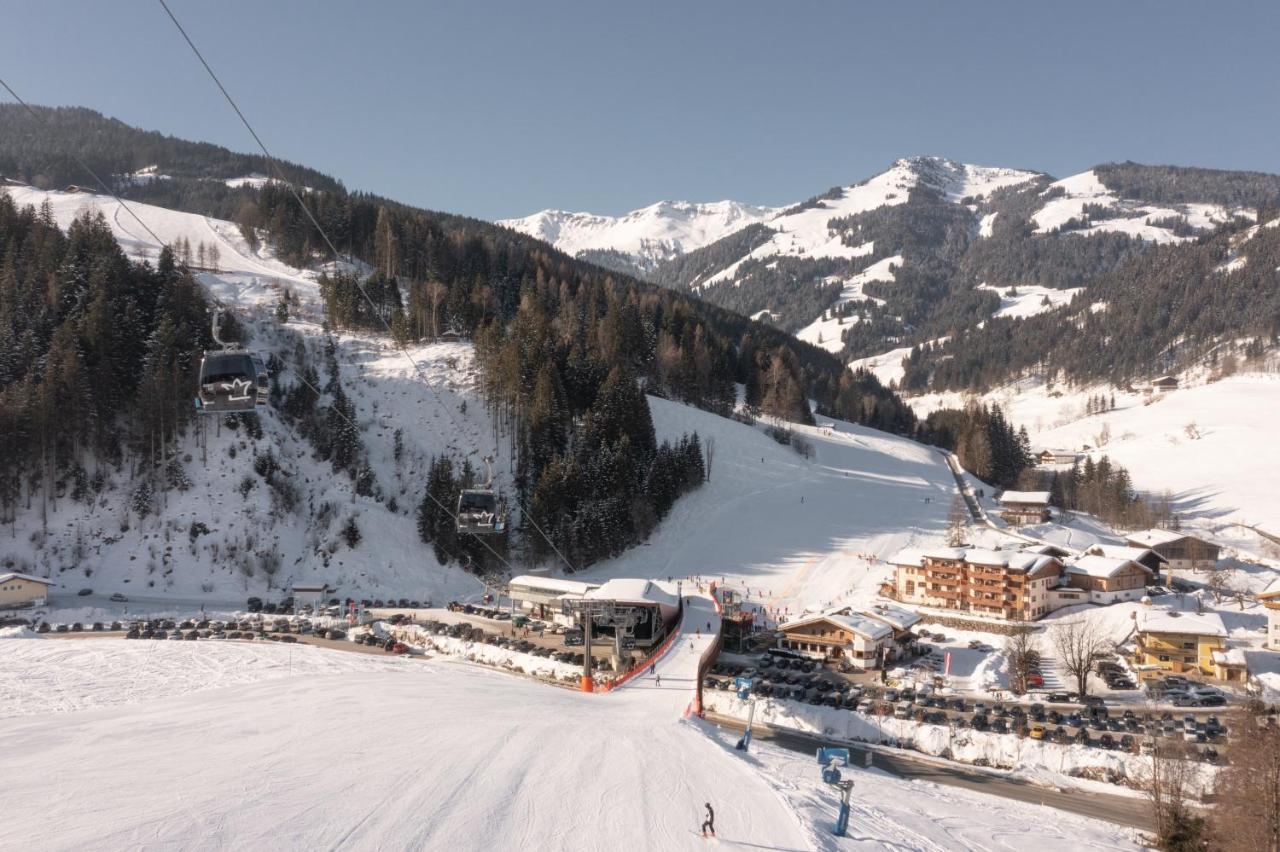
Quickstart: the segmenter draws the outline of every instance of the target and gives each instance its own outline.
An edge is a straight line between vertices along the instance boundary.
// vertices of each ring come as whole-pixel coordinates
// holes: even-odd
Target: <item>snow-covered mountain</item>
[[[664,200],[617,217],[547,209],[519,219],[502,220],[497,223],[542,240],[569,254],[608,263],[606,255],[617,255],[641,274],[650,272],[663,262],[717,241],[752,224],[766,220],[777,213],[777,209],[727,200],[707,203]]]

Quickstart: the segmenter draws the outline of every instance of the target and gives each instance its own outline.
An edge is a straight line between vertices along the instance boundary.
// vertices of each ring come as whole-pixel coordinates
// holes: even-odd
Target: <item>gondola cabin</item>
[[[203,413],[253,412],[257,406],[266,404],[269,390],[268,371],[261,360],[247,352],[234,350],[207,351],[201,360],[196,409]]]
[[[505,511],[494,491],[487,489],[465,489],[460,495],[456,514],[457,532],[478,535],[502,533],[505,529]]]

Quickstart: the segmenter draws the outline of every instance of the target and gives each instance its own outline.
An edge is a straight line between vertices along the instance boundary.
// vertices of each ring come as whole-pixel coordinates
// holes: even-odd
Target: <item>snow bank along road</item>
[[[7,818],[0,822],[0,848],[372,848],[537,849],[702,848],[698,827],[703,802],[712,801],[723,839],[767,848],[808,849],[806,834],[791,809],[756,770],[681,717],[692,696],[698,658],[710,642],[704,625],[716,617],[709,599],[695,597],[686,623],[691,634],[700,618],[703,636],[682,637],[659,664],[661,687],[647,675],[607,695],[584,695],[448,662],[395,661],[292,647],[294,674],[279,670],[290,648],[215,643],[11,640],[0,643],[0,673],[25,685],[22,693],[0,692],[0,753],[5,755]],[[274,654],[274,679],[245,683],[217,676],[209,689],[188,674],[195,662],[230,673]],[[73,652],[95,656],[74,675],[74,689],[60,688]],[[342,663],[331,669],[322,662],[337,655]]]

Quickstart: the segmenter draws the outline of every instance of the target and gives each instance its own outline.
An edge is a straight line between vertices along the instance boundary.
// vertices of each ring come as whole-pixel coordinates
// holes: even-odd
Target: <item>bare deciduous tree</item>
[[[1111,649],[1112,643],[1103,635],[1098,633],[1084,618],[1055,624],[1050,630],[1052,643],[1065,671],[1076,681],[1078,695],[1082,698],[1087,695],[1088,685],[1088,676],[1095,660]]]
[[[1158,848],[1168,850],[1189,850],[1202,848],[1205,823],[1193,808],[1194,791],[1200,770],[1199,763],[1191,759],[1184,744],[1175,740],[1153,739],[1150,760],[1143,786],[1152,804]]]
[[[1226,751],[1227,765],[1218,776],[1215,793],[1217,804],[1209,817],[1213,847],[1229,852],[1261,850],[1280,852],[1280,729],[1261,712],[1260,705],[1232,716],[1228,724],[1230,739]]]
[[[1011,689],[1016,694],[1024,694],[1027,690],[1027,679],[1033,666],[1039,662],[1038,636],[1031,628],[1025,628],[1006,638],[1005,647],[1009,658]]]

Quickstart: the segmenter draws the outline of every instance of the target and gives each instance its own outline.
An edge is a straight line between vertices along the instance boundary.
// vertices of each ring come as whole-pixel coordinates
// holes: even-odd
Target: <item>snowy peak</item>
[[[1042,176],[1039,172],[1000,167],[992,167],[961,163],[936,156],[923,156],[898,160],[892,168],[908,170],[916,174],[919,182],[937,191],[949,200],[959,202],[965,199],[981,199],[1000,189],[1026,183]]]
[[[550,243],[562,251],[575,256],[589,255],[593,252],[616,252],[628,257],[640,271],[647,271],[662,262],[702,247],[775,214],[776,209],[726,200],[712,203],[697,203],[681,201],[662,201],[617,217],[581,212],[546,210],[518,219],[500,220],[498,224]]]

